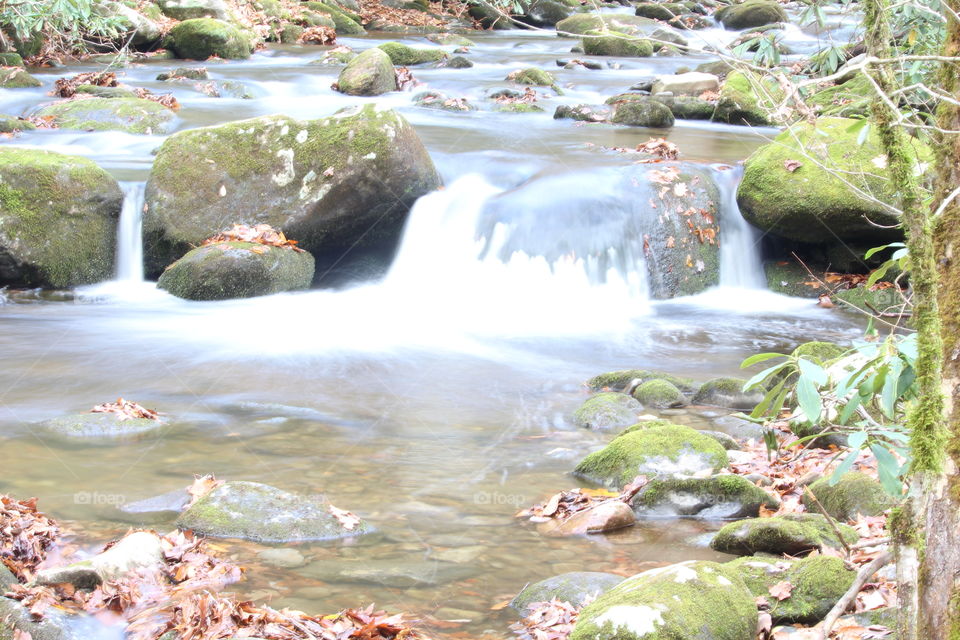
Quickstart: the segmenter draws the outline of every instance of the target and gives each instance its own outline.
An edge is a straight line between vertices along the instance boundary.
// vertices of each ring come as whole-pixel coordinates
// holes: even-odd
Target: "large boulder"
[[[756,518],[738,521],[726,525],[717,532],[710,544],[711,548],[718,551],[740,555],[751,555],[757,553],[796,555],[826,546],[837,548],[843,546],[830,523],[821,514],[788,514],[767,518]],[[854,542],[859,539],[857,532],[851,527],[841,524],[838,529],[846,542]]]
[[[574,35],[583,35],[591,31],[597,30],[602,31],[609,30],[630,35],[643,35],[644,29],[657,27],[658,23],[652,19],[624,14],[602,14],[598,12],[591,12],[587,13],[578,13],[556,23],[556,31],[559,36]]]
[[[353,58],[341,72],[335,86],[336,90],[349,95],[362,96],[373,96],[397,90],[398,86],[396,76],[390,56],[383,50],[379,48],[371,48]]]
[[[446,55],[444,51],[440,49],[420,48],[415,48],[396,42],[388,42],[378,46],[378,48],[384,51],[389,57],[392,64],[398,66],[410,66],[432,62],[436,62],[442,60]]]
[[[569,17],[572,12],[572,8],[566,4],[553,0],[534,0],[527,8],[524,15],[519,19],[523,22],[537,27],[553,27],[559,22]]]
[[[811,493],[830,516],[842,521],[852,521],[857,519],[858,514],[865,516],[878,516],[896,504],[895,499],[886,492],[877,480],[861,472],[848,472],[840,477],[836,484],[832,484],[829,477],[818,480],[809,487]],[[806,492],[803,501],[809,510],[815,508]]]
[[[59,128],[101,131],[112,130],[138,134],[164,134],[172,128],[176,116],[172,110],[155,101],[132,97],[95,97],[60,101],[41,108],[35,115],[41,117],[50,118]]]
[[[165,140],[158,153],[146,187],[143,226],[147,272],[154,275],[205,239],[236,223],[251,225],[266,223],[298,240],[299,246],[317,256],[349,247],[393,248],[413,201],[441,184],[433,163],[414,129],[397,112],[368,105],[340,111],[328,118],[301,122],[285,116],[270,116],[181,132]]]
[[[855,579],[856,572],[846,568],[843,559],[826,556],[814,556],[797,560],[792,560],[762,556],[745,556],[726,564],[729,569],[736,571],[753,594],[757,597],[765,597],[771,606],[769,612],[775,624],[815,624],[822,620],[850,587]],[[789,596],[782,600],[770,596],[770,588],[785,581],[793,587]]]
[[[232,481],[222,484],[198,500],[181,514],[176,522],[177,528],[215,537],[248,539],[260,542],[288,542],[317,541],[350,538],[370,533],[374,529],[362,519],[349,528],[338,519],[323,496],[294,494],[268,485],[252,482]]]
[[[117,224],[123,201],[123,195],[115,179],[89,159],[40,150],[3,147],[0,151],[0,285],[66,287],[98,282],[109,278],[113,272]]]
[[[164,42],[165,46],[181,58],[187,59],[204,60],[212,56],[228,59],[248,59],[254,49],[254,40],[250,33],[230,23],[212,18],[198,18],[183,21],[173,27],[168,34]]]
[[[584,52],[589,55],[627,57],[649,57],[653,55],[654,47],[650,40],[614,31],[603,31],[591,30],[586,33],[581,42]]]
[[[231,21],[232,17],[228,7],[224,0],[155,0],[163,14],[170,18],[181,21],[202,18],[213,18],[224,21]]]
[[[574,474],[595,483],[617,488],[621,488],[632,481],[637,475],[645,474],[650,476],[678,474],[689,475],[701,474],[705,472],[714,473],[726,467],[729,461],[725,449],[714,439],[686,426],[659,424],[630,432],[616,438],[604,448],[588,455],[576,467]]]
[[[840,118],[820,118],[814,124],[801,123],[776,137],[772,143],[762,146],[747,159],[743,179],[738,189],[737,200],[744,218],[764,231],[793,240],[812,243],[833,243],[838,240],[884,242],[898,237],[903,231],[887,227],[899,224],[899,218],[881,203],[893,201],[895,196],[878,163],[883,163],[884,155],[878,136],[872,129],[862,145],[857,142],[858,133],[849,130],[858,121]],[[848,183],[879,200],[869,200],[859,194]]]
[[[221,242],[192,250],[168,267],[160,276],[157,286],[178,297],[191,300],[218,300],[253,297],[308,288],[313,278],[315,265],[312,254],[287,247],[277,247],[245,242]]]
[[[754,597],[737,573],[720,564],[706,561],[689,561],[648,571],[632,576],[599,597],[581,611],[569,640],[592,640],[605,639],[630,640],[755,640],[758,616]]]
[[[678,388],[669,381],[661,379],[651,379],[639,385],[633,390],[632,395],[644,406],[656,409],[665,409],[683,406],[687,404],[686,399]]]
[[[735,475],[716,475],[706,478],[657,478],[648,483],[632,500],[631,505],[639,518],[660,518],[693,517],[712,520],[757,517],[761,508],[776,509],[779,505],[779,500],[741,476]]]
[[[600,572],[570,572],[551,577],[529,585],[523,588],[510,602],[510,607],[525,615],[529,604],[549,601],[555,599],[569,603],[576,607],[582,606],[624,581],[624,577],[615,574]]]
[[[638,413],[644,408],[637,400],[625,394],[612,392],[601,392],[585,400],[573,415],[574,424],[579,427],[603,431],[608,430],[620,429],[636,423]]]
[[[718,10],[715,16],[727,29],[737,30],[754,28],[787,21],[786,13],[779,3],[773,0],[748,0],[740,4],[733,4]]]

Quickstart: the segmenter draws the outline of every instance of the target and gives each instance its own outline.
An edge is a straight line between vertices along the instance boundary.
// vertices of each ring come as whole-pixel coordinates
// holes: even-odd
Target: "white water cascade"
[[[120,184],[124,194],[124,199],[119,222],[117,235],[116,280],[127,282],[142,282],[144,277],[143,262],[142,227],[142,216],[144,204],[144,183],[138,182],[125,182]]]
[[[720,286],[744,289],[766,289],[766,284],[760,252],[760,232],[746,221],[741,214],[736,198],[737,188],[744,172],[742,166],[717,165],[713,167],[715,180],[721,196],[721,206]]]

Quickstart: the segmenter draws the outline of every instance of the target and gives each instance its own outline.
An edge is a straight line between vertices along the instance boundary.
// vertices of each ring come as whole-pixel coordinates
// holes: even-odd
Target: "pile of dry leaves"
[[[363,24],[368,24],[377,22],[410,26],[423,26],[446,27],[445,22],[434,15],[455,15],[461,3],[457,2],[431,2],[429,12],[417,10],[388,7],[379,0],[361,0],[359,13]],[[466,4],[464,3],[462,13],[466,15]]]
[[[336,43],[336,33],[334,29],[327,26],[319,25],[306,28],[298,38],[298,42],[302,44],[331,45]]]
[[[91,409],[89,413],[109,413],[116,414],[119,420],[145,418],[143,419],[159,420],[159,413],[153,410],[147,409],[141,405],[132,401],[128,401],[121,397],[116,402],[99,404]]]
[[[398,90],[403,91],[413,88],[422,84],[422,83],[415,78],[410,70],[406,67],[401,66],[395,69]]]
[[[581,608],[574,607],[572,604],[555,598],[550,601],[530,603],[527,608],[531,612],[518,622],[509,627],[523,640],[564,640],[569,637],[577,620]]]
[[[277,247],[286,247],[298,252],[305,252],[297,246],[297,241],[286,238],[282,231],[273,229],[269,224],[260,224],[253,226],[234,224],[232,228],[219,233],[203,241],[201,247],[226,242],[245,242]]]
[[[535,90],[529,86],[524,89],[522,94],[518,96],[511,93],[503,92],[493,96],[494,101],[500,104],[504,104],[521,103],[532,104],[538,101],[539,96]]]
[[[20,501],[3,494],[0,498],[0,561],[21,581],[31,580],[36,569],[44,560],[62,533],[56,522],[37,510],[37,498]]]

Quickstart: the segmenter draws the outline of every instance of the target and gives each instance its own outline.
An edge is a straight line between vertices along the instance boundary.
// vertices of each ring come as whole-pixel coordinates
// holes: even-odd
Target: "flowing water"
[[[224,546],[250,572],[235,590],[277,605],[320,612],[375,601],[381,607],[464,620],[464,631],[505,636],[507,615],[489,610],[526,584],[568,570],[635,571],[650,563],[717,556],[697,540],[713,523],[649,522],[614,535],[557,539],[520,524],[511,517],[520,508],[577,484],[567,473],[581,457],[610,437],[575,429],[569,417],[586,395],[581,381],[604,370],[642,366],[702,379],[737,374],[740,360],[759,350],[782,350],[813,338],[845,341],[860,333],[859,322],[838,312],[763,290],[757,235],[741,218],[734,199],[739,170],[715,170],[722,196],[722,287],[691,298],[650,301],[641,251],[606,228],[617,194],[606,177],[627,159],[602,147],[629,147],[660,134],[679,145],[686,161],[736,164],[775,132],[680,120],[669,132],[552,120],[553,103],[599,103],[645,76],[672,72],[699,59],[670,57],[622,61],[622,69],[556,71],[567,95],[550,103],[548,114],[515,115],[488,112],[456,114],[413,108],[408,92],[377,99],[396,107],[417,127],[448,187],[421,199],[412,212],[391,270],[381,279],[338,288],[216,303],[182,302],[143,282],[138,226],[151,152],[163,139],[157,136],[39,130],[12,142],[92,157],[122,180],[127,195],[119,227],[118,280],[69,294],[19,293],[0,306],[0,491],[39,498],[45,510],[71,523],[90,545],[126,531],[127,524],[115,505],[184,487],[194,474],[258,481],[303,493],[325,493],[335,505],[362,514],[382,532],[350,545],[304,544],[305,567],[275,569],[257,559],[262,546],[231,542]],[[126,82],[159,92],[172,89],[181,103],[179,129],[280,112],[313,119],[357,101],[329,90],[338,69],[306,64],[319,55],[320,48],[276,47],[243,63],[210,64],[214,78],[241,80],[258,94],[254,100],[212,99],[179,85],[169,86],[152,79],[177,64],[157,61],[124,70]],[[415,75],[429,87],[477,102],[511,70],[567,57],[572,40],[519,31],[477,35],[471,70],[415,69]],[[173,419],[163,431],[135,442],[75,444],[49,438],[32,423],[124,396],[161,410]],[[64,70],[41,73],[45,87],[0,95],[0,112],[29,112]],[[423,578],[413,587],[390,579],[359,579],[354,569],[412,563]],[[674,419],[694,426],[723,428],[723,413],[692,407]],[[343,40],[361,49],[387,37]],[[800,43],[817,37],[796,31]]]

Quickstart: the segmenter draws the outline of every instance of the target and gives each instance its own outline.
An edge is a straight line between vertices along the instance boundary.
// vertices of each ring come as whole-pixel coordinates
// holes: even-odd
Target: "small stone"
[[[264,550],[258,553],[258,558],[263,562],[271,566],[282,568],[296,568],[306,564],[306,560],[302,553],[293,548],[273,548]]]

